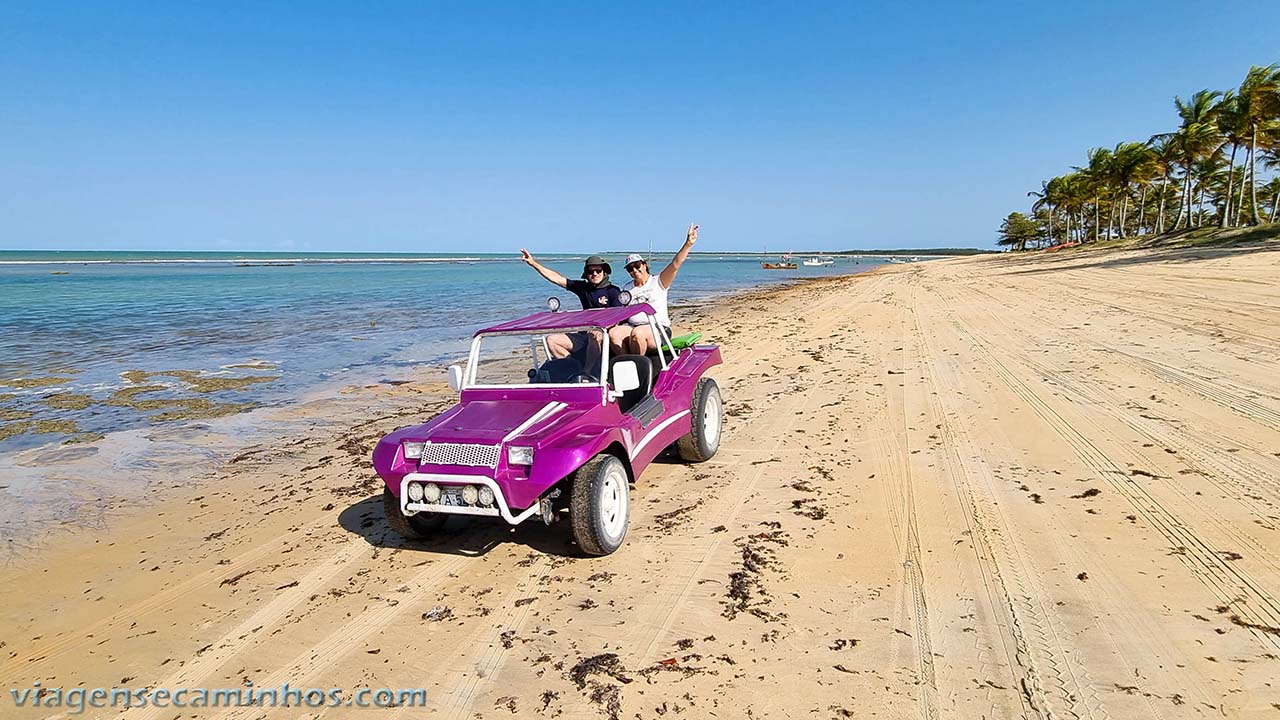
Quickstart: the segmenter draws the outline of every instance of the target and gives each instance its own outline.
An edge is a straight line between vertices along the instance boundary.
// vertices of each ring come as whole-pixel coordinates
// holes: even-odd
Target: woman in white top
[[[698,224],[691,224],[685,242],[671,262],[658,275],[652,275],[647,261],[640,254],[630,254],[626,260],[626,269],[632,280],[625,288],[631,295],[631,304],[647,303],[653,307],[656,321],[670,334],[670,323],[667,300],[668,292],[681,265],[686,259],[697,239]],[[610,329],[609,334],[612,345],[622,347],[625,352],[643,355],[658,346],[647,319],[643,314],[637,314],[623,324]]]

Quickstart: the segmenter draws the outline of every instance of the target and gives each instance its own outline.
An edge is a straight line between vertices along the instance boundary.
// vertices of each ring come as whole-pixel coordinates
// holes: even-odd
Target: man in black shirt
[[[581,280],[571,280],[559,273],[537,262],[527,250],[521,248],[522,260],[550,282],[566,289],[577,296],[584,310],[588,309],[621,306],[620,289],[610,281],[611,267],[608,262],[598,255],[589,256],[585,262]],[[590,345],[599,345],[601,338],[590,338],[587,333],[575,333],[571,335],[559,334],[548,336],[547,340],[552,356],[559,358],[591,349]],[[598,358],[598,353],[589,353],[588,358],[592,355]]]
[[[521,248],[522,260],[550,282],[568,290],[579,298],[583,309],[610,307],[622,305],[619,298],[620,289],[610,282],[611,265],[597,254],[590,257],[585,261],[581,280],[570,280],[561,274],[537,262],[527,250]]]

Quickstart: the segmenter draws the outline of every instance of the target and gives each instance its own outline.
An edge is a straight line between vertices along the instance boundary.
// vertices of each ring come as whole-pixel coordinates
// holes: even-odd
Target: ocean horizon
[[[155,251],[133,250],[0,250],[0,265],[81,264],[209,264],[256,262],[289,262],[314,264],[333,263],[408,263],[499,262],[520,261],[518,253],[477,253],[467,254],[445,253],[306,251]],[[864,254],[877,256],[898,253],[904,256],[930,254],[931,250],[902,250],[786,251],[778,252],[760,251],[692,252],[689,259],[736,258],[775,258],[781,255],[803,258],[821,256],[860,258]],[[592,254],[622,258],[635,250],[605,250],[586,253],[538,253],[538,259],[574,261]]]

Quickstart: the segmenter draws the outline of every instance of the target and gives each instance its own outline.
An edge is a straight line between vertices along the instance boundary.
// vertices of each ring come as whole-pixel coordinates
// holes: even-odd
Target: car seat
[[[653,370],[648,358],[642,355],[630,354],[624,354],[610,358],[609,384],[613,383],[614,373],[613,369],[617,363],[630,360],[634,362],[639,380],[639,387],[625,392],[618,398],[620,412],[627,412],[637,403],[651,392],[653,381]]]

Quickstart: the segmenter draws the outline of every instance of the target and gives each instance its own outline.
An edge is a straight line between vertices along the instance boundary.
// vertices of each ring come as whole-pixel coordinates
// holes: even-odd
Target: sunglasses
[[[604,269],[600,267],[590,267],[585,270],[585,273],[589,275],[598,274],[604,274]]]
[[[640,264],[631,265],[626,267],[626,271],[631,274],[634,274],[640,271],[644,266]]]

